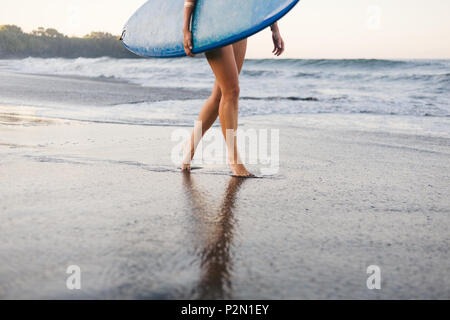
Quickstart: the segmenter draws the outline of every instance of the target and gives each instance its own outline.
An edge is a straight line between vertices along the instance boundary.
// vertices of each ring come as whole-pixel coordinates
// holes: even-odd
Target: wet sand
[[[181,96],[185,99],[204,98],[208,97],[208,92],[200,89],[196,90],[193,89],[189,90],[181,88],[170,89],[166,88],[153,88],[145,87],[125,82],[112,78],[94,78],[74,76],[63,76],[31,74],[24,74],[4,71],[0,70],[0,99],[1,103],[6,104],[49,106],[57,106],[61,104],[79,106],[104,106],[131,103],[138,103],[143,101],[152,102],[166,100],[170,97]]]
[[[180,174],[170,159],[172,132],[178,128],[83,122],[43,118],[36,115],[34,109],[3,106],[0,115],[0,298],[93,299],[411,299],[450,299],[449,251],[450,203],[450,138],[446,136],[402,131],[377,116],[363,115],[307,115],[294,117],[264,118],[244,121],[247,128],[280,128],[280,170],[276,175],[258,179],[244,180],[230,177],[226,166],[206,165],[189,175]],[[82,291],[71,291],[66,288],[66,268],[77,264],[82,270]],[[371,265],[380,266],[382,276],[382,290],[368,290],[366,268]],[[372,129],[370,123],[384,122],[384,130]]]

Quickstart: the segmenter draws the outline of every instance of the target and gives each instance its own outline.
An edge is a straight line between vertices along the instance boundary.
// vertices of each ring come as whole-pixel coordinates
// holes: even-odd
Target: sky
[[[285,58],[376,58],[381,59],[450,58],[450,0],[301,0],[299,4],[285,17],[279,23],[281,32],[286,44]],[[0,24],[14,24],[22,27],[24,31],[28,32],[40,26],[47,28],[52,27],[65,34],[81,36],[94,31],[104,31],[119,35],[128,18],[147,0],[0,0]],[[272,43],[270,31],[267,29],[249,39],[248,58],[271,58]]]

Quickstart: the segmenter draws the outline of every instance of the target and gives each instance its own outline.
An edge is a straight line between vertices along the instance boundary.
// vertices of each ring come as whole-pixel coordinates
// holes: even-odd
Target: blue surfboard
[[[193,53],[200,53],[233,43],[248,37],[268,27],[283,17],[297,4],[300,0],[198,0],[192,20],[193,44]],[[143,5],[129,20],[124,28],[122,39],[124,46],[135,54],[146,57],[180,57],[186,55],[183,46],[183,35],[182,30],[184,15],[184,0],[150,0]]]

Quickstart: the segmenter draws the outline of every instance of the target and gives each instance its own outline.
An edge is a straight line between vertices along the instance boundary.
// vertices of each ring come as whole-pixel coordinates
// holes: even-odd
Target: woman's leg
[[[182,165],[182,171],[190,171],[190,164],[194,156],[196,150],[200,141],[201,140],[195,141],[196,136],[201,132],[201,136],[199,138],[204,136],[204,135],[211,127],[217,119],[219,112],[219,108],[221,97],[221,91],[217,81],[216,81],[211,95],[205,103],[200,112],[197,122],[196,126],[190,140],[186,144],[184,152],[184,159]]]
[[[245,39],[233,44],[233,49],[236,62],[238,70],[239,75],[240,74],[243,66],[246,54],[247,48],[247,39]]]
[[[240,90],[239,85],[239,70],[235,55],[235,51],[241,53],[237,45],[236,50],[232,44],[224,47],[207,52],[206,56],[211,67],[216,77],[216,80],[221,90],[222,96],[219,108],[219,116],[228,151],[228,159],[233,175],[246,177],[251,175],[246,169],[241,160],[238,153],[236,132],[238,125],[238,106]]]
[[[182,171],[190,171],[190,164],[200,141],[195,141],[195,133],[201,131],[201,138],[208,131],[215,122],[219,114],[219,109],[221,97],[222,96],[220,87],[216,81],[211,95],[206,102],[200,112],[198,119],[198,124],[201,128],[195,128],[190,140],[187,144],[185,150],[185,157],[182,166]],[[239,75],[241,72],[245,58],[247,46],[247,39],[245,39],[233,44],[233,49]]]

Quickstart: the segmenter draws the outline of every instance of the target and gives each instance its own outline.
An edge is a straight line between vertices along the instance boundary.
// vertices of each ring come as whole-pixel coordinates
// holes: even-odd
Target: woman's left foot
[[[190,162],[189,164],[182,163],[181,167],[181,171],[184,172],[191,172],[191,166]]]
[[[188,151],[192,149],[191,148],[190,140],[186,142],[184,146],[184,157],[183,161],[181,165],[181,171],[184,172],[191,172],[191,163],[193,156],[193,155],[192,151]]]

